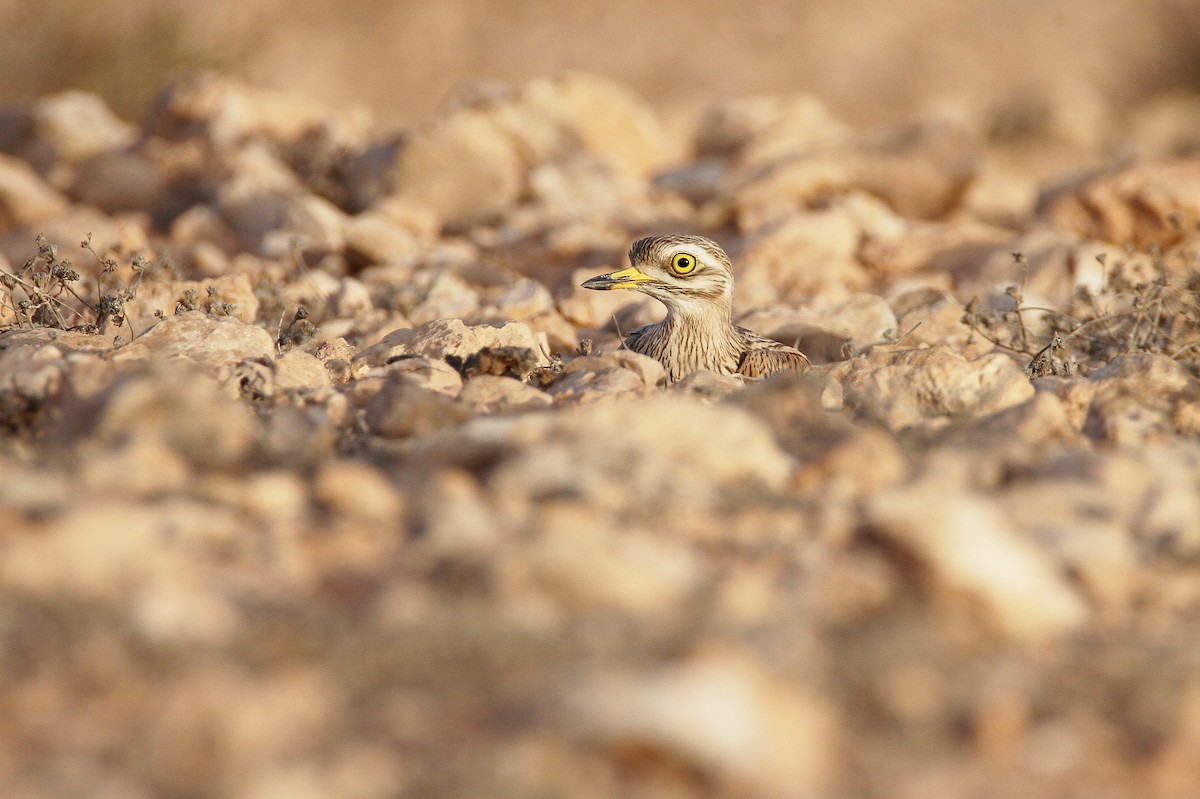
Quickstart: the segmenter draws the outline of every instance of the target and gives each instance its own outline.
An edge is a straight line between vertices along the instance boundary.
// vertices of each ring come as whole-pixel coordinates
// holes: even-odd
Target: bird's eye
[[[688,253],[678,253],[671,259],[671,266],[673,271],[678,275],[685,275],[691,273],[696,268],[697,262],[696,257]]]

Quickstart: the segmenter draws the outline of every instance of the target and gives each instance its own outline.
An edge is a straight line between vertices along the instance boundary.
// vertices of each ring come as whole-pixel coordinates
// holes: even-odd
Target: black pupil
[[[686,258],[680,258],[678,264],[680,268],[687,268],[690,264],[690,259]]]

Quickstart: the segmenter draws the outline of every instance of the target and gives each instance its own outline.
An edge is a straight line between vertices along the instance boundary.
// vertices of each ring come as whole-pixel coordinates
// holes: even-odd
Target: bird
[[[715,241],[695,234],[640,237],[629,249],[630,267],[587,279],[581,287],[596,290],[634,290],[660,301],[668,309],[664,320],[632,330],[623,342],[632,351],[655,358],[664,366],[668,385],[699,369],[748,378],[761,378],[785,371],[803,371],[811,364],[801,351],[734,324],[732,314],[734,270],[727,254]]]

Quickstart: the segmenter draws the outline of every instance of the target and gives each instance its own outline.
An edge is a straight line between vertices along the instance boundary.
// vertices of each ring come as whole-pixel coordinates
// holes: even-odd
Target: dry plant
[[[36,236],[37,254],[25,262],[22,268],[14,273],[0,270],[0,305],[15,322],[0,327],[0,331],[17,327],[42,327],[102,334],[106,333],[110,324],[118,327],[128,324],[131,339],[135,334],[125,312],[125,303],[135,298],[142,280],[151,263],[140,253],[133,253],[130,263],[134,276],[127,286],[111,285],[117,281],[109,277],[118,270],[119,264],[114,258],[101,256],[92,245],[90,232],[81,243],[80,247],[91,253],[99,265],[94,294],[81,293],[84,279],[69,259],[59,257],[57,245],[49,243],[44,234]],[[125,337],[117,335],[117,343],[122,343]]]
[[[1106,254],[1095,256],[1104,273],[1099,290],[1078,286],[1067,311],[1026,305],[1022,286],[1012,285],[1005,292],[1015,303],[1011,310],[983,309],[976,297],[968,303],[961,321],[1000,349],[1030,357],[1025,369],[1031,378],[1053,375],[1068,376],[1091,371],[1126,353],[1152,353],[1165,355],[1186,365],[1193,373],[1200,374],[1200,272],[1195,253],[1178,250],[1170,256],[1179,262],[1172,265],[1158,248],[1151,249],[1150,275],[1134,276],[1128,260],[1121,258],[1110,266]],[[1021,253],[1013,253],[1014,263],[1023,267],[1026,261]],[[1133,247],[1126,247],[1126,253],[1132,255]]]

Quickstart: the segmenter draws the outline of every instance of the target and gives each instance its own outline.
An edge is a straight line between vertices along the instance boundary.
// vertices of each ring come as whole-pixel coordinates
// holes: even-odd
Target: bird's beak
[[[644,274],[635,267],[631,266],[625,269],[607,274],[597,276],[589,279],[582,284],[583,288],[598,290],[636,289],[638,284],[655,280],[651,276]]]

